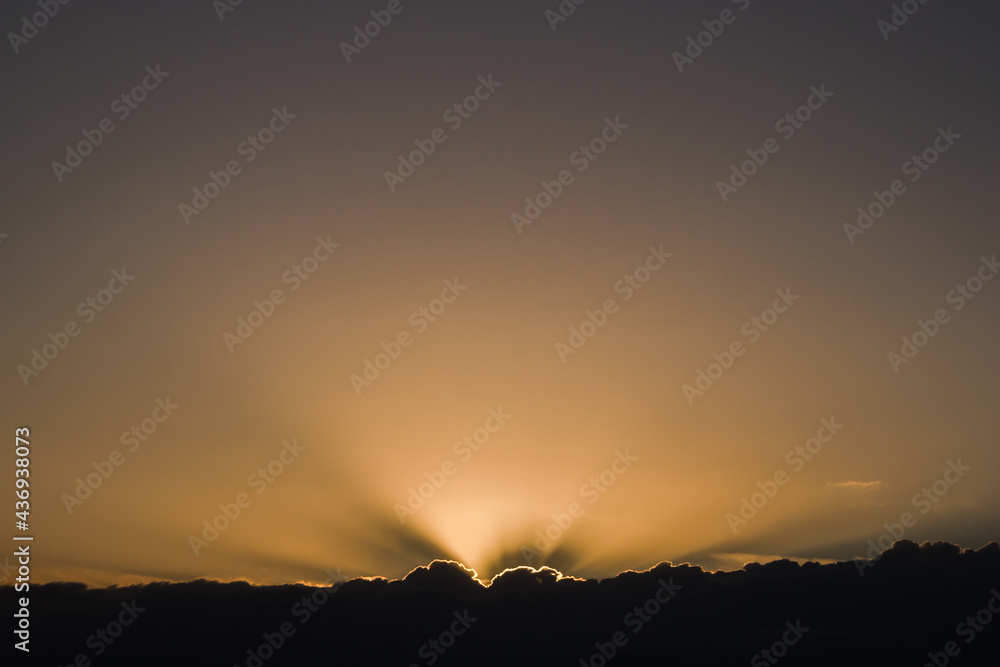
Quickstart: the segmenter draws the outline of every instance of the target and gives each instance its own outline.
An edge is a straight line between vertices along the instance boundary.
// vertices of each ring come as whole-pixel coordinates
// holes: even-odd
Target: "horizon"
[[[338,566],[336,571],[328,569],[323,572],[327,575],[323,580],[305,580],[282,582],[265,582],[236,579],[223,580],[200,577],[186,580],[168,580],[160,579],[138,580],[95,586],[82,581],[67,581],[61,580],[44,582],[40,585],[82,584],[92,589],[143,587],[153,584],[182,584],[204,582],[224,584],[248,584],[255,587],[270,587],[290,585],[299,585],[310,587],[335,586],[342,583],[357,581],[371,581],[402,582],[415,573],[425,572],[437,565],[442,565],[467,574],[474,581],[486,588],[490,588],[494,582],[511,573],[526,572],[534,574],[551,574],[558,581],[565,579],[579,582],[613,580],[622,575],[647,574],[655,570],[665,568],[689,568],[708,574],[729,574],[748,571],[753,566],[770,566],[790,563],[796,566],[836,566],[853,563],[862,576],[866,569],[875,565],[887,553],[898,547],[916,546],[921,549],[952,548],[962,554],[1000,551],[1000,543],[992,541],[977,547],[963,546],[941,541],[917,543],[903,539],[892,543],[888,548],[880,549],[874,542],[869,545],[868,556],[860,556],[844,561],[822,559],[814,560],[798,558],[776,558],[762,561],[748,560],[736,569],[707,569],[697,564],[685,562],[660,561],[644,569],[626,569],[607,577],[581,577],[573,573],[562,572],[548,565],[515,565],[484,577],[475,570],[458,561],[436,558],[423,565],[419,565],[400,577],[389,577],[381,575],[366,575],[346,576]],[[4,588],[13,588],[13,584],[5,584]]]
[[[921,664],[942,667],[958,657],[967,665],[994,665],[1000,638],[987,630],[1000,615],[1000,544],[993,542],[976,552],[943,542],[922,544],[900,539],[874,562],[800,565],[790,561],[748,564],[742,571],[707,573],[695,566],[662,563],[645,572],[627,572],[602,581],[562,577],[552,568],[515,567],[485,585],[461,564],[443,560],[415,569],[402,580],[348,579],[330,569],[321,585],[254,586],[245,582],[222,583],[207,580],[93,589],[80,584],[48,584],[36,589],[33,612],[60,624],[60,636],[41,647],[43,659],[87,665],[92,654],[104,664],[173,664],[194,654],[204,663],[259,667],[272,660],[280,664],[436,664],[441,658],[452,664],[572,664],[578,667],[648,664],[649,654],[705,665],[728,665],[748,658],[755,667],[793,656],[794,664],[837,665],[853,658],[853,664]],[[13,596],[12,588],[0,588],[0,597]],[[164,643],[163,626],[170,627],[170,641]],[[95,628],[96,618],[116,618]]]

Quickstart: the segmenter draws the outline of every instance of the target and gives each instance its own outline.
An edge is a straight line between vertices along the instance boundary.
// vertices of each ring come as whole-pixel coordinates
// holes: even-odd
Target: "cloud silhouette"
[[[39,664],[71,664],[81,655],[102,665],[144,665],[211,664],[259,667],[278,665],[431,665],[535,665],[577,665],[610,646],[615,647],[614,665],[684,664],[713,665],[743,664],[781,639],[790,622],[810,629],[788,652],[787,664],[830,665],[925,664],[927,654],[957,640],[957,624],[985,609],[994,595],[1000,601],[1000,545],[994,542],[974,551],[943,542],[918,544],[901,539],[860,575],[855,561],[823,564],[785,559],[763,563],[752,562],[735,571],[705,572],[701,567],[663,562],[645,571],[626,571],[602,581],[577,579],[550,568],[514,567],[482,583],[472,570],[455,561],[437,560],[413,570],[400,580],[358,578],[331,586],[255,586],[244,582],[222,583],[204,580],[94,589],[75,583],[55,583],[31,587],[31,620],[36,633],[31,658]],[[977,634],[967,664],[999,664],[1000,631]],[[114,627],[126,604],[143,610],[128,627]],[[677,593],[665,604],[651,602],[666,585]],[[0,589],[4,604],[14,607],[14,589]],[[625,646],[608,644],[618,631]]]

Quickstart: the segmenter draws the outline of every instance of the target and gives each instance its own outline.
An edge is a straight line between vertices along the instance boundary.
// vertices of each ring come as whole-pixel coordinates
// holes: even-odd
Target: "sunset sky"
[[[927,2],[893,31],[891,2],[586,2],[564,18],[557,2],[244,2],[240,4],[68,3],[32,33],[25,25],[39,4],[18,0],[0,11],[7,43],[3,58],[5,215],[0,223],[4,318],[0,382],[5,428],[30,427],[35,578],[103,584],[204,577],[270,583],[323,580],[328,568],[352,576],[399,577],[437,557],[460,561],[486,579],[508,567],[548,565],[581,578],[686,561],[713,570],[782,557],[825,562],[861,556],[908,512],[907,540],[946,540],[974,549],[997,537],[1000,509],[997,391],[1000,273],[996,3]],[[365,42],[365,23],[392,18]],[[0,475],[13,478],[11,454],[0,460]]]

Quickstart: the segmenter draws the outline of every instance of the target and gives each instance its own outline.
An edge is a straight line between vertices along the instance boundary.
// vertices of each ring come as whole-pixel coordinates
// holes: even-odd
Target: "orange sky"
[[[995,100],[968,83],[985,28],[939,5],[886,43],[876,28],[877,8],[778,9],[740,2],[735,24],[681,74],[671,55],[718,10],[584,6],[554,32],[535,4],[469,8],[412,5],[349,64],[337,47],[366,16],[364,9],[244,6],[224,19],[163,8],[148,16],[72,6],[9,63],[13,137],[9,212],[0,249],[6,289],[2,392],[6,424],[31,427],[35,577],[102,584],[201,577],[269,582],[321,580],[324,570],[397,577],[438,557],[459,560],[486,578],[508,566],[549,564],[576,576],[604,576],[666,560],[730,569],[754,558],[848,559],[912,513],[905,537],[978,546],[996,537],[998,303],[995,171]],[[78,167],[57,181],[51,165],[107,115],[117,126]],[[158,64],[170,74],[123,120],[108,106]],[[773,137],[781,146],[724,202],[717,186]],[[906,183],[884,215],[859,236],[844,229],[898,180]],[[913,181],[905,164],[949,129],[961,136]],[[822,85],[834,94],[790,135],[779,128]],[[434,151],[398,183],[400,156],[433,145]],[[118,38],[106,63],[81,25]],[[947,68],[928,54],[953,50]]]

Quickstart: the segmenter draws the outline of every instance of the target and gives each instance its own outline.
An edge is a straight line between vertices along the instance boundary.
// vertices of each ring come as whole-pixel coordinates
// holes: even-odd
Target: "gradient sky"
[[[890,2],[587,2],[552,29],[552,2],[410,2],[348,63],[341,47],[387,3],[247,2],[220,16],[211,3],[70,3],[2,59],[5,205],[0,253],[5,291],[0,389],[6,426],[31,426],[35,573],[39,579],[108,583],[204,577],[265,582],[320,581],[326,569],[396,578],[436,557],[458,559],[485,577],[518,564],[546,528],[559,535],[529,562],[579,576],[606,576],[668,560],[717,569],[772,557],[820,560],[858,557],[907,511],[916,518],[904,537],[978,547],[996,538],[1000,508],[997,393],[1000,280],[985,282],[971,300],[953,293],[1000,252],[996,156],[1000,147],[995,2],[926,3],[886,40],[878,21],[891,19]],[[771,138],[779,149],[725,202],[717,184]],[[411,176],[390,188],[384,175],[440,127],[446,138]],[[197,556],[190,539],[243,492],[250,505]],[[180,208],[232,160],[238,172],[204,210],[186,220]],[[71,173],[52,167],[106,117],[115,127]],[[906,191],[861,235],[844,230],[898,178]],[[675,56],[726,9],[732,22],[680,73]],[[894,368],[889,356],[941,309],[945,322],[912,359]],[[277,288],[284,299],[244,343],[225,337]],[[80,330],[36,376],[19,369],[72,321]],[[366,387],[350,379],[402,334],[409,345]],[[67,507],[67,496],[118,449],[120,465],[83,502]],[[511,220],[565,170],[563,192],[528,226]],[[699,396],[684,389],[736,342],[744,352]],[[571,355],[556,346],[611,299],[606,322]],[[781,470],[787,481],[734,533],[732,516]],[[833,94],[792,132],[775,124],[809,100],[815,88]],[[38,5],[18,0],[0,10],[3,32],[20,31]],[[939,135],[960,134],[925,172],[904,164],[933,144]],[[121,95],[152,79],[146,67],[168,73],[124,119]],[[794,454],[830,419],[843,426],[808,462]],[[447,110],[484,88],[479,77],[499,83],[458,126]],[[401,524],[398,507],[429,478],[445,481]],[[304,447],[270,483],[253,475],[279,457],[284,441]],[[272,122],[275,111],[293,116],[261,151],[242,143]],[[155,415],[166,418],[132,452],[121,435]],[[776,290],[799,297],[765,330],[755,324],[777,300]],[[969,470],[938,485],[939,502],[913,502],[958,460]],[[609,127],[607,149],[592,161],[578,152]],[[638,291],[618,282],[645,266],[657,267]],[[122,269],[134,278],[118,294],[100,293]],[[110,296],[112,302],[91,314],[85,301]],[[178,405],[170,416],[156,410],[158,398]],[[478,451],[454,442],[483,439]]]

